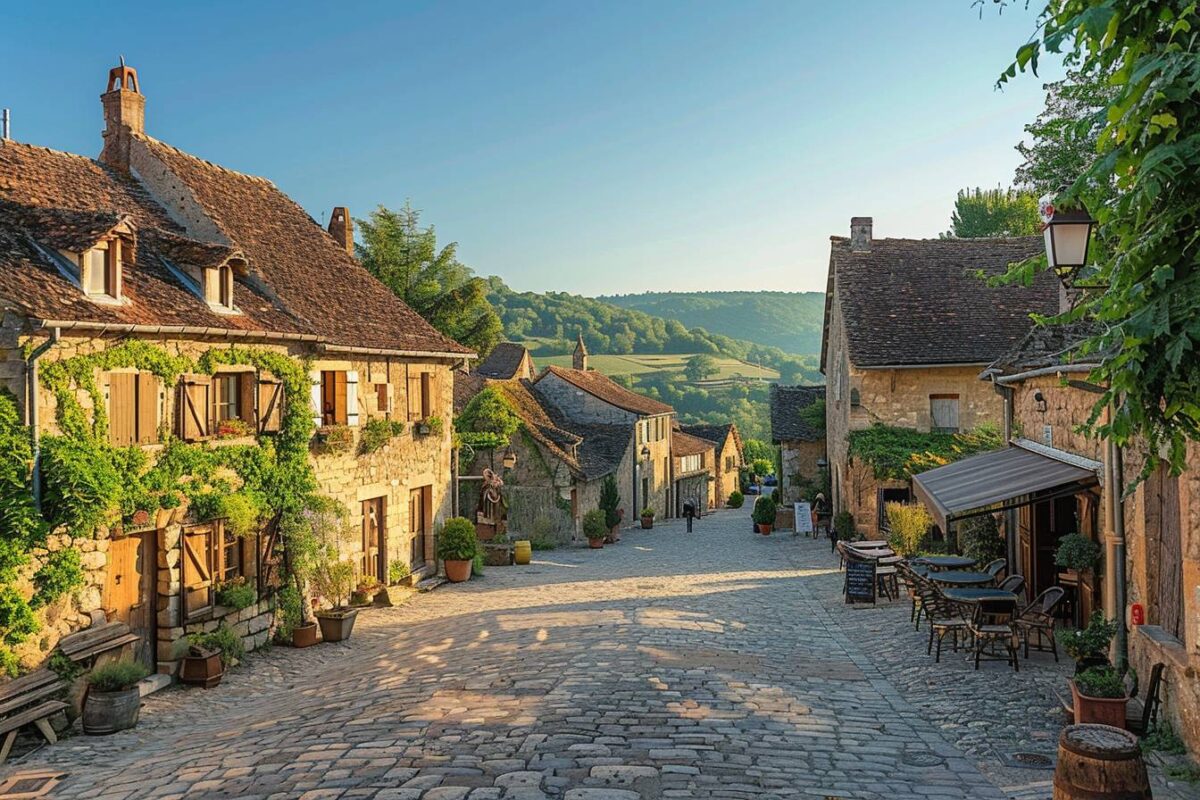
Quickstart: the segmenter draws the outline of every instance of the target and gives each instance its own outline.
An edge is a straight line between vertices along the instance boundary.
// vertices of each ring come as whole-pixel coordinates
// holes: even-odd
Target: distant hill
[[[712,292],[651,292],[639,294],[603,296],[596,299],[613,305],[680,322],[687,328],[702,327],[708,332],[778,348],[793,354],[808,355],[819,354],[824,310],[824,293],[818,292],[741,291],[716,291]]]

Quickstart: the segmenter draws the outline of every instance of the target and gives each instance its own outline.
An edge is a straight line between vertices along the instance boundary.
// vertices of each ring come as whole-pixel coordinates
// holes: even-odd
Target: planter
[[[654,517],[643,516],[641,519],[641,528],[647,530],[653,528]]]
[[[219,650],[203,651],[193,647],[187,655],[183,656],[179,677],[182,683],[201,686],[206,689],[213,688],[219,684],[223,676],[224,668]]]
[[[99,692],[89,690],[84,701],[82,717],[82,724],[84,732],[89,735],[106,735],[134,727],[138,720],[140,705],[140,691],[136,685],[128,689],[112,692]]]
[[[372,596],[370,592],[363,590],[356,590],[351,593],[350,601],[350,605],[360,607],[369,605],[372,601]]]
[[[1092,697],[1081,694],[1075,681],[1071,680],[1070,684],[1072,692],[1075,723],[1080,724],[1088,723],[1108,725],[1117,728],[1124,729],[1126,724],[1126,705],[1129,698],[1104,698]]]
[[[757,523],[757,529],[760,534],[766,535],[770,535],[773,529],[773,525],[769,524]]]
[[[448,559],[444,561],[445,569],[445,573],[448,580],[455,583],[468,581],[471,576],[472,568],[472,560],[462,560]]]
[[[519,540],[514,543],[514,563],[517,565],[528,565],[531,561],[532,550],[530,541],[526,540]]]
[[[604,539],[588,539],[588,545],[590,549],[602,549],[604,546]]]
[[[1093,667],[1103,667],[1109,665],[1109,659],[1105,656],[1092,656],[1076,660],[1074,674],[1077,675],[1086,670]]]
[[[294,628],[292,632],[292,646],[296,648],[303,648],[312,646],[318,643],[317,634],[318,626],[316,622],[311,622],[302,624]]]
[[[330,642],[342,641],[350,638],[356,617],[358,613],[358,609],[343,609],[317,613],[317,618],[323,641]]]

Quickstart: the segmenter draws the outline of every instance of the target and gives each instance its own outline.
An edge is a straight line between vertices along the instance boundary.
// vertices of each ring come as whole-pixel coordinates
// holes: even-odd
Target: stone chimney
[[[102,151],[99,158],[101,162],[125,172],[130,170],[130,143],[133,135],[145,134],[145,96],[141,94],[136,69],[126,66],[122,56],[120,65],[110,70],[107,89],[101,96],[105,122]]]
[[[333,208],[328,228],[329,233],[350,255],[354,256],[354,225],[347,208],[341,206]]]
[[[572,365],[575,370],[584,371],[588,370],[588,351],[585,345],[581,331],[577,336],[577,342],[576,347],[573,353],[573,360]]]
[[[873,217],[852,217],[850,225],[850,247],[852,252],[870,252],[872,240],[873,222]]]

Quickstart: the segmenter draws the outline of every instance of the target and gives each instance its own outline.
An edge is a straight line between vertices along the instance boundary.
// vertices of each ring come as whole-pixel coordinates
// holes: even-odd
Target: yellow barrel
[[[530,541],[526,540],[519,540],[514,543],[514,556],[515,564],[520,565],[526,565],[530,563],[531,559],[532,550]]]

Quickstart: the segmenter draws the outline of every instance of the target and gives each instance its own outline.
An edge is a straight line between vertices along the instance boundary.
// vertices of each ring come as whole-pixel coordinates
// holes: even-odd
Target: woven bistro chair
[[[1043,652],[1047,649],[1042,642],[1047,641],[1056,662],[1059,661],[1055,636],[1055,612],[1065,596],[1065,590],[1058,586],[1052,586],[1041,593],[1019,613],[1015,621],[1016,628],[1021,638],[1025,658],[1028,659],[1030,647],[1029,640],[1032,633],[1038,638],[1033,649]]]
[[[1007,570],[1007,561],[1004,558],[996,559],[986,565],[982,570],[992,576],[994,582],[999,582],[1001,574]]]
[[[1019,641],[1015,624],[1016,602],[1006,599],[984,599],[978,601],[968,629],[974,640],[974,666],[977,671],[981,660],[1004,660],[1019,672],[1017,652]],[[999,643],[1005,648],[1006,656],[1002,658],[992,655],[984,656],[984,652],[991,646]]]
[[[937,644],[935,663],[939,663],[943,640],[947,634],[951,634],[953,649],[957,653],[960,634],[965,636],[969,629],[969,622],[959,614],[957,609],[932,582],[923,581],[918,593],[921,600],[921,606],[929,625],[929,637],[927,645],[927,655],[932,652],[935,639]]]
[[[1024,576],[1018,575],[1013,575],[1006,578],[996,587],[1001,590],[1010,592],[1018,596],[1018,600],[1023,603],[1026,599],[1024,594],[1025,586],[1025,580]]]
[[[910,598],[912,605],[910,613],[910,622],[916,621],[919,607],[919,599],[917,591],[918,576],[912,569],[908,562],[902,560],[895,564],[899,581]]]

